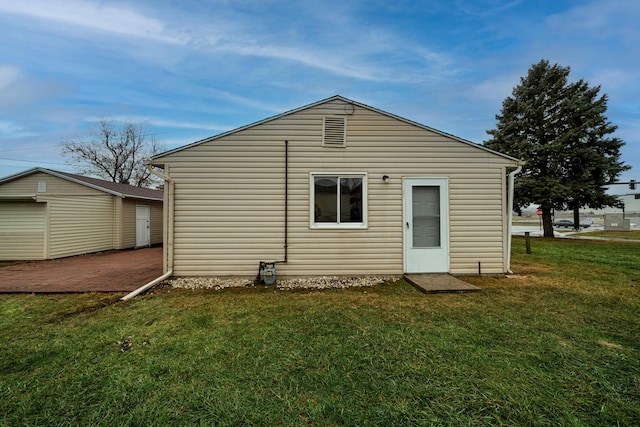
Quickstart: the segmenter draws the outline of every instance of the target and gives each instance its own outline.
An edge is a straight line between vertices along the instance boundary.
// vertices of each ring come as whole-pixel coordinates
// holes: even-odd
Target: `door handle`
[[[409,229],[409,222],[406,222],[406,228]]]

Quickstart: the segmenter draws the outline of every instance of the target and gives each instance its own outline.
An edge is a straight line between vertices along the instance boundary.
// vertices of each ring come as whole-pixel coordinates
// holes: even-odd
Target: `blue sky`
[[[60,142],[87,136],[100,118],[140,122],[170,149],[287,111],[338,94],[478,143],[485,141],[505,98],[533,64],[543,59],[571,68],[571,80],[583,78],[609,96],[608,119],[619,127],[616,135],[626,141],[622,159],[634,168],[620,178],[640,180],[640,4],[637,0],[466,0],[432,1],[376,0],[370,1],[170,0],[166,1],[54,0],[0,0],[0,178],[37,166],[73,171],[60,154]]]

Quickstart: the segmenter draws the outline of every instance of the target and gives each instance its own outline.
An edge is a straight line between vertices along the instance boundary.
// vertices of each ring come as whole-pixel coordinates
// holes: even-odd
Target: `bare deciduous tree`
[[[152,135],[148,136],[146,127],[137,123],[126,123],[121,126],[116,125],[112,120],[103,119],[98,122],[90,138],[67,141],[62,143],[62,155],[67,156],[74,160],[74,166],[79,169],[85,174],[98,176],[109,181],[143,187],[147,187],[153,184],[155,181],[143,161],[163,151],[164,147]]]

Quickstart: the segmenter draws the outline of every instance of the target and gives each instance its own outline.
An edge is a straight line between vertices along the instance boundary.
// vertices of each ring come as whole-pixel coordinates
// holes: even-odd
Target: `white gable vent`
[[[323,126],[323,140],[322,144],[325,146],[340,147],[346,147],[346,117],[342,116],[328,116],[324,117]]]

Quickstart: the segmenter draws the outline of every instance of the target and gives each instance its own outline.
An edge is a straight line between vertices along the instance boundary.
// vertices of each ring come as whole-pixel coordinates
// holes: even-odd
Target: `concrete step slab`
[[[470,284],[448,274],[405,274],[404,277],[407,281],[423,292],[428,293],[447,293],[472,292],[481,291],[481,288]]]

